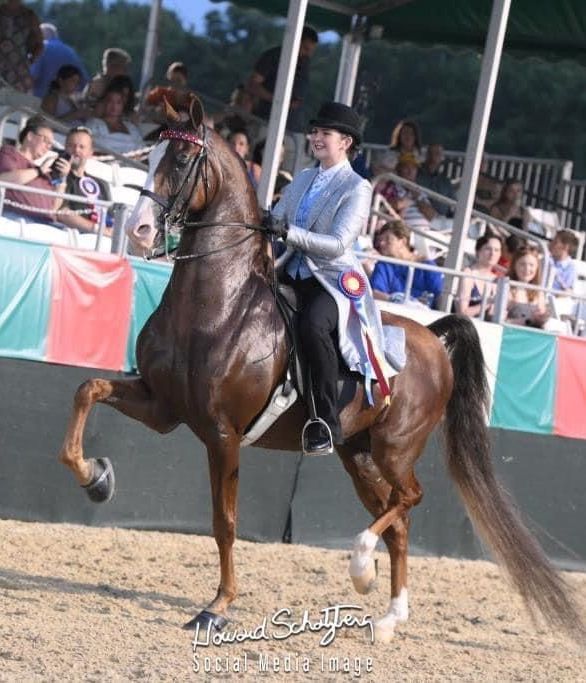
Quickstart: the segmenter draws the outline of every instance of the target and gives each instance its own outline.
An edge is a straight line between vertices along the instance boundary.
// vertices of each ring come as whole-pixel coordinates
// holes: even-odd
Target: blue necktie
[[[298,209],[295,222],[297,226],[308,230],[308,218],[312,207],[320,193],[327,183],[328,177],[324,172],[318,171],[312,183],[303,196]],[[296,252],[290,261],[287,267],[288,274],[294,279],[306,279],[311,277],[311,271],[305,263],[301,252]]]

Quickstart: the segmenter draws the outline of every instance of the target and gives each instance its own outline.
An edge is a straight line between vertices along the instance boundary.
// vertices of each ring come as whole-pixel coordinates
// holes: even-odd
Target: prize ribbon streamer
[[[378,348],[370,332],[368,320],[363,299],[366,288],[366,284],[362,275],[356,271],[350,270],[340,274],[339,279],[339,288],[351,301],[353,309],[359,318],[365,352],[368,359],[365,363],[365,389],[369,404],[374,405],[372,393],[372,383],[377,380],[386,405],[390,404],[390,388],[388,377],[391,373],[386,361]]]

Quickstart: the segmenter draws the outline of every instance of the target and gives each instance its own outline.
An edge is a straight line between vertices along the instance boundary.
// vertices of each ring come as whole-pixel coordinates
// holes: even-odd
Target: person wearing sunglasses
[[[30,187],[64,193],[66,185],[66,179],[70,170],[70,163],[64,158],[47,155],[54,143],[53,131],[43,117],[32,117],[27,123],[24,129],[20,132],[17,147],[7,144],[0,147],[0,181],[8,182]],[[53,223],[54,213],[62,204],[62,198],[20,190],[7,189],[5,195],[6,202],[3,213],[3,217],[37,223]]]

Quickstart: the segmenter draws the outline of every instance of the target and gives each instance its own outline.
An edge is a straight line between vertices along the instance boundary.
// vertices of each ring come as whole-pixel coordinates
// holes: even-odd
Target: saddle
[[[278,417],[295,403],[298,398],[305,404],[309,417],[303,430],[302,441],[303,445],[305,430],[309,424],[316,421],[326,424],[317,416],[310,377],[309,365],[304,357],[299,339],[297,321],[300,309],[300,304],[295,288],[283,283],[278,283],[275,295],[278,308],[285,323],[289,344],[289,363],[285,382],[276,388],[266,408],[249,427],[241,442],[242,446],[254,443],[275,422]],[[354,398],[358,384],[362,382],[362,376],[358,373],[349,371],[338,350],[338,414]]]
[[[295,387],[311,413],[311,408],[313,404],[309,365],[304,357],[299,339],[297,321],[300,309],[299,298],[294,288],[284,283],[278,283],[276,295],[277,304],[285,323],[290,344],[290,353],[289,372]],[[352,372],[348,369],[338,350],[338,413],[354,398],[357,383],[361,382],[362,378],[361,373]]]

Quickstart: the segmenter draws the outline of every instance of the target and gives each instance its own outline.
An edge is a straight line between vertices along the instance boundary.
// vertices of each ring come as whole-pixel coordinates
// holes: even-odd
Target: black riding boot
[[[330,430],[334,444],[342,443],[342,436],[337,409],[338,356],[336,349],[337,339],[338,310],[335,301],[314,278],[295,282],[295,286],[302,295],[303,302],[299,322],[299,332],[305,358],[309,364],[317,415],[326,422]],[[311,452],[331,452],[332,444],[327,430],[319,422],[309,426],[306,433],[308,448]]]

